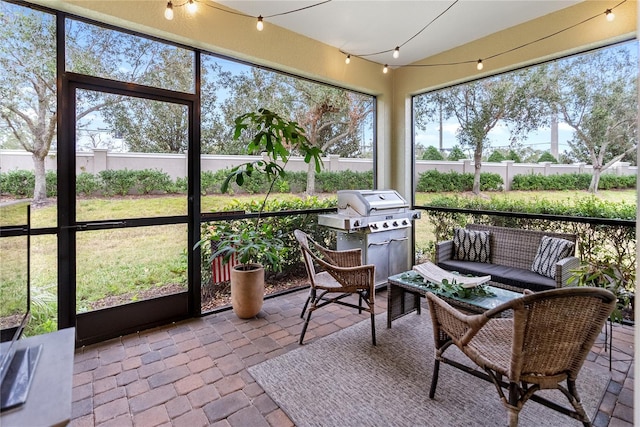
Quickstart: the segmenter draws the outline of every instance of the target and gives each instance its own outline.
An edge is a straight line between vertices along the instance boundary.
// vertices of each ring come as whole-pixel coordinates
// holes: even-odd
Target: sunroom
[[[636,37],[637,5],[636,1],[498,2],[454,1],[450,2],[270,2],[262,12],[260,2],[68,1],[2,2],[46,14],[57,26],[54,43],[57,72],[57,105],[48,107],[58,111],[56,151],[42,162],[58,171],[55,207],[45,219],[32,212],[32,249],[55,242],[55,253],[47,255],[50,276],[55,278],[57,329],[75,327],[75,360],[71,418],[74,425],[176,424],[293,425],[289,415],[251,377],[247,368],[294,349],[303,323],[299,316],[308,291],[304,290],[266,300],[260,315],[250,320],[239,320],[228,310],[207,314],[202,305],[203,270],[198,244],[204,223],[220,220],[202,196],[201,172],[209,167],[199,149],[206,106],[215,100],[206,98],[206,67],[211,57],[238,66],[253,66],[348,91],[372,102],[363,138],[371,140],[369,163],[363,168],[373,176],[370,189],[393,189],[413,206],[415,202],[415,135],[412,99],[415,95],[632,40]],[[78,153],[81,112],[75,108],[80,99],[97,94],[141,99],[150,104],[171,104],[188,126],[179,166],[187,179],[178,210],[161,204],[148,212],[104,216],[83,209],[84,198],[77,193],[81,173],[111,162],[109,150],[94,147],[92,158]],[[144,240],[150,254],[161,254],[165,243],[162,236],[179,237],[186,256],[180,270],[185,283],[181,290],[154,298],[87,307],[83,301],[86,273],[112,241]],[[135,81],[117,81],[108,75],[84,75],[81,64],[65,50],[66,38],[87,36],[82,27],[101,26],[175,47],[190,58],[191,88],[185,92],[166,82],[155,86]],[[631,424],[633,378],[630,360],[610,371],[619,389],[595,405],[600,423],[607,426],[610,418]],[[378,15],[375,25],[385,45],[367,44],[340,28],[379,13],[391,12],[393,3],[405,14],[422,10],[427,3],[436,11],[430,19]],[[366,318],[338,308],[311,321],[306,339],[317,340]],[[512,15],[510,24],[490,24],[463,14],[493,8]],[[627,346],[618,359],[633,355],[633,328],[615,329],[614,336]],[[459,6],[464,20],[436,35],[430,32]],[[470,40],[456,37],[456,32],[474,25],[487,28]],[[422,33],[432,38],[458,40],[451,43],[416,43]],[[395,23],[387,36],[382,23],[387,19],[408,20],[406,25]],[[376,300],[377,312],[386,312],[385,287]],[[594,354],[591,360],[608,366],[610,353]],[[124,168],[134,169],[143,156],[123,160]],[[148,169],[177,163],[157,157]],[[492,389],[487,391],[502,418],[502,408]],[[606,399],[623,400],[623,406],[606,408]],[[335,28],[336,38],[328,31],[312,31],[312,27]],[[100,267],[127,271],[127,264]],[[86,141],[100,139],[99,133],[83,136]],[[307,26],[307,36],[291,30]],[[320,12],[336,3],[337,12]],[[315,209],[313,215],[325,213],[331,209]],[[615,21],[607,20],[607,11],[615,14]],[[326,425],[338,425],[329,416]],[[361,337],[369,344],[367,330]],[[338,162],[327,156],[325,163]],[[344,166],[356,170],[360,165]]]

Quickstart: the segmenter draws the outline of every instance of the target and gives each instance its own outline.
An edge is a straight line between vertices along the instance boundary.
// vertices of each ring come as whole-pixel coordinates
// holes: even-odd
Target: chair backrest
[[[309,238],[307,234],[300,230],[294,230],[294,234],[299,244],[309,279],[312,283],[310,284],[313,286],[315,285],[314,280],[316,273],[314,264],[313,259],[309,245]]]
[[[525,296],[512,301],[485,313],[489,317],[507,309],[513,309],[513,337],[510,379],[517,381],[529,375],[533,375],[539,378],[567,374],[571,379],[575,379],[603,325],[615,307],[616,303],[615,295],[606,289],[590,287],[574,287],[545,291]]]

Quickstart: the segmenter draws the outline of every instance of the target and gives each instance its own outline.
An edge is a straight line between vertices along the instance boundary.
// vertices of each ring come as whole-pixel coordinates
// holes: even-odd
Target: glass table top
[[[464,295],[458,295],[438,289],[437,287],[429,283],[425,283],[424,278],[412,270],[407,272],[402,273],[391,276],[388,279],[390,283],[398,284],[406,288],[412,288],[423,293],[428,292],[441,296],[485,310],[489,310],[511,300],[523,296],[523,294],[488,285],[478,285],[479,291],[469,292],[464,292]]]

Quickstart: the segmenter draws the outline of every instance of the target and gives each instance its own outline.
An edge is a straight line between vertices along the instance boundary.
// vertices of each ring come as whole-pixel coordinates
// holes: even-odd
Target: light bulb
[[[482,61],[480,58],[477,62],[477,70],[482,70],[484,66]]]
[[[383,72],[384,74],[388,73],[388,66],[389,65],[385,64],[383,70]]]
[[[607,9],[605,12],[606,17],[607,21],[611,22],[615,19],[615,15],[612,11],[611,9]]]
[[[398,57],[399,59],[400,49],[399,47],[398,47],[396,47],[393,52],[393,58],[397,59]]]
[[[349,64],[351,60],[351,57],[349,53],[346,57],[345,62],[345,64]]]
[[[189,2],[187,4],[187,11],[192,14],[194,14],[197,10],[197,6],[194,0],[189,0]]]
[[[172,20],[174,16],[173,7],[172,3],[170,0],[167,4],[167,6],[164,12],[164,17],[168,20]]]
[[[263,18],[261,15],[259,17],[258,15],[256,27],[258,31],[262,31],[264,27]]]

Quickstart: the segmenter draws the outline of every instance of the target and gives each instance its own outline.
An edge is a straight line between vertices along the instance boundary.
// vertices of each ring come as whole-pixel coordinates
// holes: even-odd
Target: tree
[[[557,159],[547,151],[548,152],[545,152],[539,157],[537,161],[540,162],[545,162],[558,163]]]
[[[429,146],[425,151],[422,156],[422,160],[432,160],[436,161],[440,160],[444,160],[444,157],[437,148],[433,146]]]
[[[456,161],[464,159],[468,158],[467,157],[467,156],[458,145],[455,145],[451,150],[447,158],[447,160],[452,161]]]
[[[573,139],[568,142],[571,149],[570,156],[575,159],[592,163],[593,173],[588,192],[596,193],[601,173],[626,156],[635,152],[637,145],[637,57],[637,43],[610,49],[603,49],[593,53],[578,56],[548,65],[548,83],[546,96],[552,108],[560,114],[564,122],[575,131]]]
[[[32,154],[35,170],[34,204],[46,199],[46,186],[44,161],[55,138],[56,127],[55,30],[55,17],[37,12],[32,12],[20,7],[2,2],[0,6],[0,37],[3,41],[0,45],[0,117],[21,147]]]
[[[498,163],[504,161],[502,160],[506,160],[506,158],[502,152],[498,150],[496,150],[488,157],[487,161],[490,162],[496,162]]]
[[[483,151],[491,145],[487,134],[500,122],[507,124],[511,132],[511,140],[515,141],[544,123],[546,105],[537,97],[530,95],[537,93],[537,89],[542,83],[540,73],[529,69],[456,86],[429,94],[423,95],[424,99],[416,103],[416,125],[424,127],[428,122],[436,119],[435,111],[441,108],[446,118],[456,118],[460,126],[457,132],[457,137],[462,146],[473,150],[473,157],[475,168],[473,187],[474,194],[480,194],[480,177]]]
[[[254,68],[237,74],[221,73],[221,84],[229,89],[229,97],[223,101],[222,112],[225,123],[231,126],[235,118],[249,111],[254,111],[260,108],[268,108],[281,116],[293,119],[304,129],[310,144],[326,154],[337,154],[344,157],[356,156],[361,152],[362,130],[373,110],[373,101],[371,97],[281,74]],[[233,146],[229,145],[226,149],[229,154],[241,154],[247,141],[240,137]],[[315,169],[309,166],[307,176],[307,194],[315,193]]]
[[[0,38],[4,41],[0,46],[0,119],[5,123],[20,146],[32,154],[35,172],[34,204],[46,200],[45,158],[55,145],[57,126],[55,16],[12,4],[0,2]],[[66,29],[66,70],[130,82],[152,82],[152,78],[145,80],[151,70],[163,69],[155,66],[161,61],[160,49],[165,45],[146,39],[129,35],[76,21],[69,20]],[[79,127],[91,121],[92,114],[108,107],[112,108],[121,100],[114,96],[78,90],[76,116]]]

